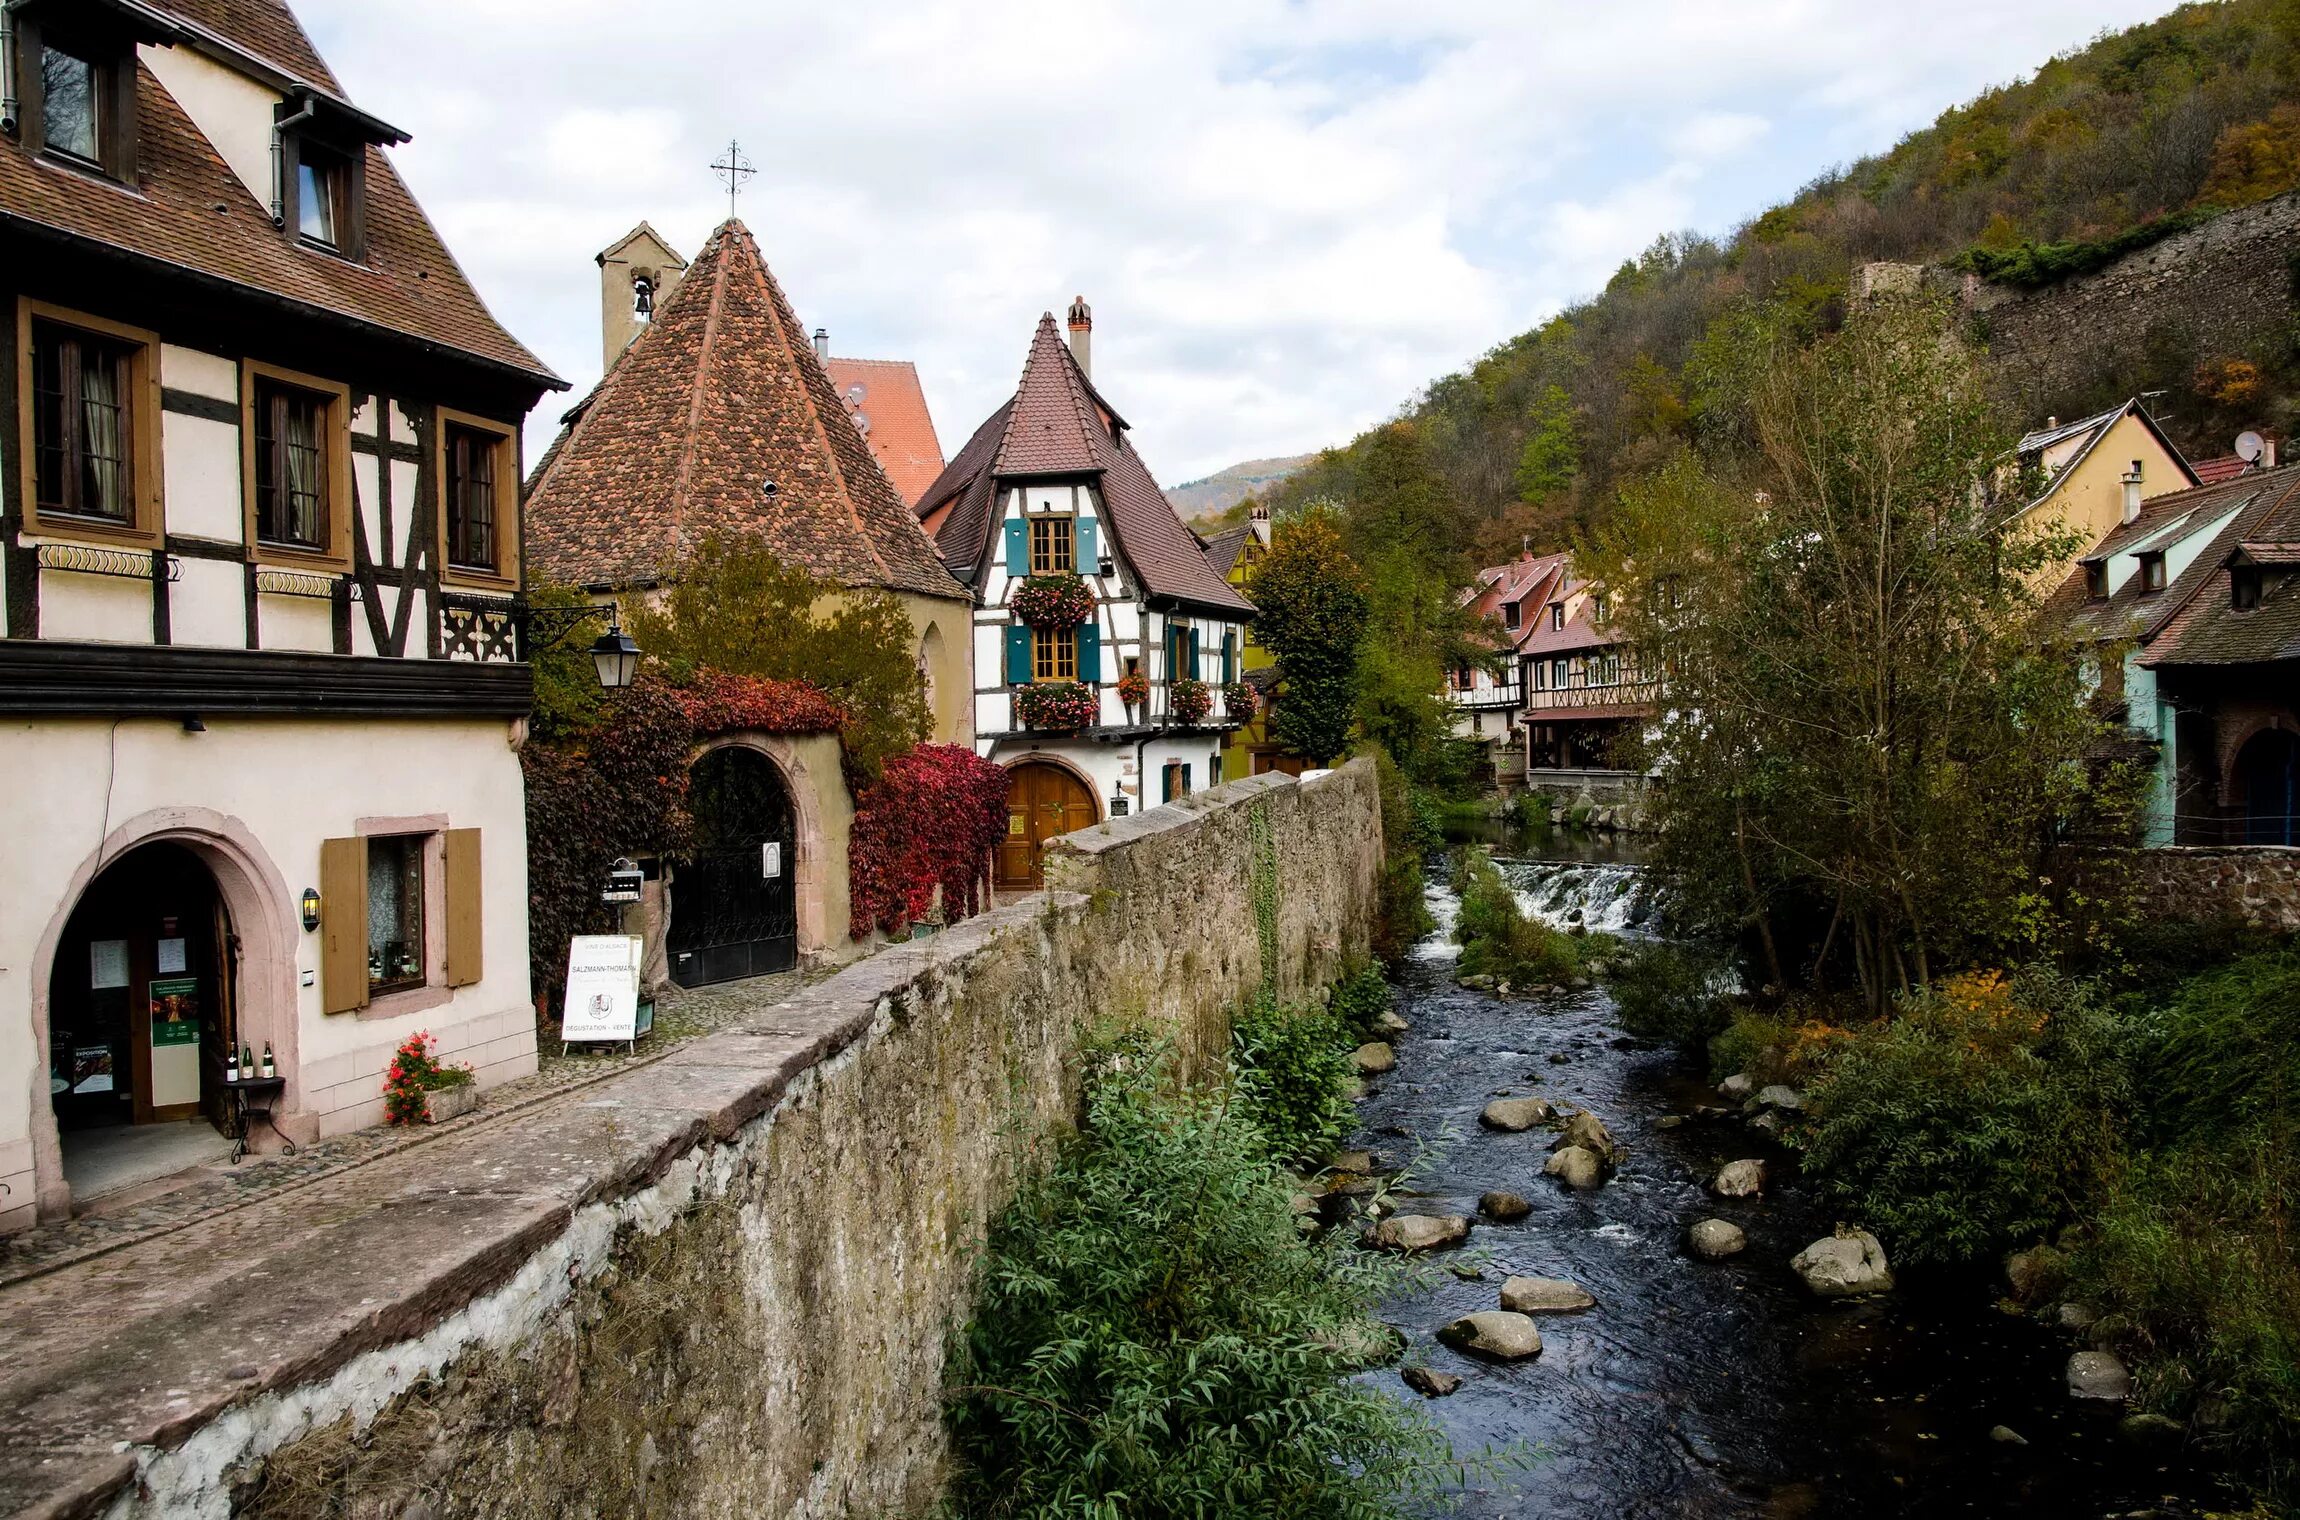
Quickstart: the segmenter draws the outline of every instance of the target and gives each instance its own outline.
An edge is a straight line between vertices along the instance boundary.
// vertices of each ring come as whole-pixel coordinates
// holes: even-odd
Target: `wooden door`
[[[1013,766],[1008,792],[1009,828],[998,852],[994,878],[996,887],[1009,890],[1033,889],[1043,884],[1042,858],[1045,841],[1096,822],[1099,814],[1091,791],[1075,775],[1060,766],[1039,762]]]

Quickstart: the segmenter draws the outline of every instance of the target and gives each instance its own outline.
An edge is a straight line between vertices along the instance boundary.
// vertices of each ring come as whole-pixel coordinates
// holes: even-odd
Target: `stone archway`
[[[1102,805],[1091,779],[1075,764],[1059,756],[1031,752],[1004,763],[1010,777],[1008,790],[1009,830],[995,854],[994,887],[1008,891],[1032,890],[1042,883],[1042,860],[1046,840],[1101,822]]]
[[[2280,723],[2257,727],[2229,758],[2229,798],[2241,812],[2234,827],[2240,830],[2239,843],[2290,846],[2300,841],[2300,738],[2288,727]]]
[[[29,993],[31,1031],[36,1052],[48,1051],[51,1025],[50,993],[59,949],[74,911],[103,871],[142,846],[169,841],[187,848],[211,874],[237,943],[237,1023],[249,1043],[271,1045],[287,1083],[275,1114],[282,1132],[301,1143],[316,1137],[316,1123],[302,1117],[296,953],[300,923],[286,881],[252,834],[240,820],[204,807],[156,809],[118,825],[74,872],[36,947]],[[48,1092],[48,1063],[34,1061],[31,1128],[37,1212],[43,1220],[69,1215],[71,1199],[63,1171],[61,1143]]]
[[[800,737],[746,731],[717,737],[698,748],[689,764],[716,750],[739,746],[760,753],[774,766],[789,798],[793,824],[793,886],[796,894],[797,948],[802,964],[834,949],[833,933],[844,933],[843,890],[833,893],[832,886],[844,883],[844,858],[834,863],[821,788],[826,782],[844,794],[844,776],[818,777]],[[840,898],[837,930],[832,929],[832,896]]]

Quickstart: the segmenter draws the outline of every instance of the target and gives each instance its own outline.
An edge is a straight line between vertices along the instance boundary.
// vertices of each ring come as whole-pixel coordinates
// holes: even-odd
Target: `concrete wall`
[[[20,1286],[13,1376],[0,1369],[0,1418],[22,1460],[0,1453],[0,1514],[80,1495],[78,1512],[114,1515],[459,1517],[916,1515],[934,1503],[944,1475],[941,1387],[945,1351],[970,1302],[970,1270],[987,1223],[1076,1107],[1076,1056],[1087,1034],[1143,1022],[1204,1063],[1225,1048],[1228,1010],[1273,978],[1283,996],[1304,997],[1369,947],[1381,844],[1374,773],[1364,762],[1306,783],[1267,775],[1067,837],[1049,855],[1050,891],[852,966],[818,987],[596,1087],[279,1201],[229,1260],[195,1226],[138,1260],[100,1263],[114,1276],[162,1273],[173,1289],[108,1316],[69,1271]]]

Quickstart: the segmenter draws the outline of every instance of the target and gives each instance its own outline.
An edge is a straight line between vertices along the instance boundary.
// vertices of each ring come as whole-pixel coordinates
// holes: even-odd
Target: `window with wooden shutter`
[[[1019,577],[1029,574],[1029,526],[1021,518],[1011,518],[1004,523],[1006,571],[1011,576]]]
[[[451,829],[444,833],[445,982],[450,988],[475,984],[483,977],[481,837],[478,829]]]
[[[321,978],[324,1013],[352,1012],[369,1005],[367,870],[367,840],[357,837],[322,840],[320,866],[321,926]]]
[[[1101,663],[1101,630],[1097,624],[1089,622],[1076,629],[1076,680],[1091,684],[1098,684],[1102,681]]]
[[[1009,685],[1029,684],[1033,678],[1033,646],[1032,631],[1027,625],[1013,624],[1005,629],[1006,679]]]
[[[1081,517],[1076,520],[1075,562],[1077,571],[1080,575],[1091,576],[1098,574],[1098,555],[1097,524],[1094,519]]]

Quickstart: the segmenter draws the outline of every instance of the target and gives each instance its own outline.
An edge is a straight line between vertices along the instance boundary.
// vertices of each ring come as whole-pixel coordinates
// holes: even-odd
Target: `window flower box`
[[[1169,705],[1173,718],[1185,725],[1195,725],[1203,721],[1211,711],[1213,692],[1203,681],[1193,678],[1182,678],[1171,683],[1169,691]]]
[[[1031,575],[1014,589],[1009,598],[1010,609],[1019,620],[1033,628],[1055,630],[1078,627],[1094,615],[1095,594],[1078,575],[1069,573]]]
[[[1130,707],[1139,707],[1147,701],[1149,693],[1149,678],[1137,667],[1126,672],[1117,683],[1117,689],[1120,700]]]
[[[1099,699],[1096,687],[1075,681],[1038,681],[1014,688],[1014,706],[1020,726],[1034,730],[1067,731],[1092,726],[1098,715]]]
[[[1257,704],[1254,689],[1245,681],[1232,681],[1223,687],[1225,713],[1228,718],[1241,722],[1250,720],[1255,715]]]

